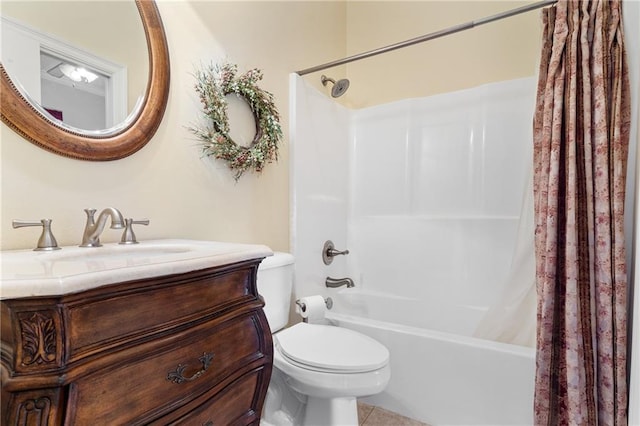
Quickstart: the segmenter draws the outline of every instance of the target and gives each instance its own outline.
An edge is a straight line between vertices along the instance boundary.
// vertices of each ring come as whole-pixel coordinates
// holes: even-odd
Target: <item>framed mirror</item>
[[[82,160],[105,161],[120,159],[132,154],[144,146],[152,138],[160,123],[167,105],[170,81],[170,68],[168,48],[160,15],[154,0],[135,0],[139,12],[147,43],[149,64],[147,85],[140,102],[126,120],[109,128],[97,131],[84,130],[67,125],[50,114],[26,93],[19,82],[13,80],[4,65],[0,62],[0,113],[2,121],[27,140],[45,149],[64,156]]]

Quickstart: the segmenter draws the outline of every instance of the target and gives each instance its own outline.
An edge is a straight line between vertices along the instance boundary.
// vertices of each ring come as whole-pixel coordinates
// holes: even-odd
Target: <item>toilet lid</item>
[[[349,372],[355,373],[377,370],[387,364],[389,357],[389,353],[386,347],[370,337],[346,328],[324,325],[303,323],[299,323],[291,327],[281,331],[274,336],[276,347],[282,355],[300,366],[322,371]]]

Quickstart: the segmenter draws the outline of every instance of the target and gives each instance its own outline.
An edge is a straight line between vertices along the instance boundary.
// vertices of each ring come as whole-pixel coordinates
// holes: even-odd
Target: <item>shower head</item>
[[[329,82],[334,83],[331,92],[331,96],[335,98],[342,96],[346,92],[349,87],[350,83],[348,79],[341,79],[336,82],[334,79],[326,77],[325,75],[321,75],[321,81],[324,87]]]

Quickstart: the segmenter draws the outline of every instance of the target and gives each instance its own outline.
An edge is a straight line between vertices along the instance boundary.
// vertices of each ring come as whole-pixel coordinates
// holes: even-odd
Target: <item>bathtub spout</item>
[[[325,283],[326,287],[331,288],[337,288],[342,286],[346,284],[347,288],[351,288],[355,286],[354,281],[350,278],[335,278],[327,277]]]

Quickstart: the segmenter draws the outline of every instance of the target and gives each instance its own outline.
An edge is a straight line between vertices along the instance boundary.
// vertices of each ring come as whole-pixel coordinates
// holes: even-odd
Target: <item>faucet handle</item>
[[[323,248],[322,257],[324,264],[328,265],[332,263],[334,257],[340,255],[348,255],[350,250],[346,250],[340,251],[335,249],[334,243],[330,240],[327,240],[324,244]]]
[[[134,220],[131,218],[126,218],[125,221],[125,229],[122,235],[121,240],[119,244],[137,244],[138,242],[135,235],[132,224],[149,225],[150,221],[147,219]]]
[[[42,232],[38,241],[37,246],[33,251],[46,251],[59,250],[56,240],[51,230],[52,219],[42,219],[38,221],[21,220],[17,219],[12,222],[13,228],[17,228],[35,226],[42,226]]]

